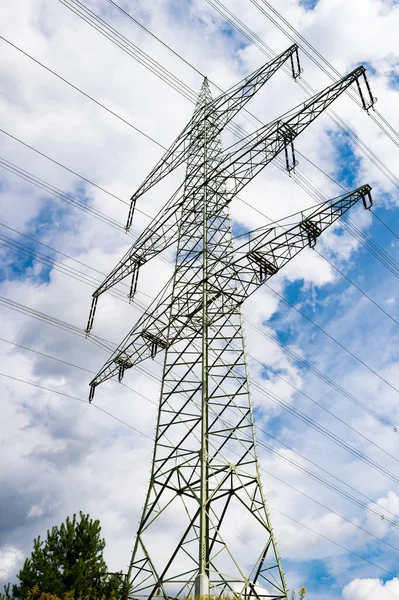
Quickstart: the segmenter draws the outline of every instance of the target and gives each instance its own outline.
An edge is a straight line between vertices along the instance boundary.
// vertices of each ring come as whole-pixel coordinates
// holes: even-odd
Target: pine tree
[[[73,598],[83,597],[87,600],[93,600],[104,596],[109,599],[117,596],[121,587],[122,573],[109,574],[103,555],[105,541],[101,537],[101,527],[98,520],[94,520],[80,512],[80,521],[74,514],[72,519],[68,518],[60,527],[54,527],[47,532],[47,539],[43,542],[40,537],[34,540],[34,545],[31,557],[26,559],[23,567],[17,576],[19,580],[19,585],[13,585],[13,596],[19,600],[30,598],[34,586],[41,593],[47,593],[62,597],[69,592],[73,592]]]

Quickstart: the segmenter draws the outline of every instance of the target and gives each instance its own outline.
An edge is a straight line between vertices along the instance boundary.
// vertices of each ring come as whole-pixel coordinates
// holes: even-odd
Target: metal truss
[[[360,200],[366,209],[371,206],[371,187],[367,185],[269,227],[262,227],[248,233],[241,243],[234,248],[228,206],[236,194],[280,152],[285,152],[288,172],[294,167],[293,140],[351,84],[365,78],[364,68],[360,67],[311,99],[222,152],[219,134],[225,126],[286,60],[291,60],[294,79],[301,73],[296,45],[284,53],[214,100],[211,96],[207,80],[203,84],[193,118],[132,198],[129,227],[137,198],[184,161],[187,165],[185,182],[94,294],[87,332],[92,328],[97,301],[100,295],[128,275],[132,276],[130,296],[135,295],[139,268],[171,244],[177,243],[176,262],[172,278],[91,382],[90,402],[97,386],[112,377],[123,378],[125,371],[160,352],[165,351],[155,442],[149,487],[126,580],[124,598],[179,598],[189,594],[220,595],[240,594],[244,598],[287,600],[287,590],[260,478],[241,318],[241,304],[257,289],[307,246],[312,247],[323,232]]]

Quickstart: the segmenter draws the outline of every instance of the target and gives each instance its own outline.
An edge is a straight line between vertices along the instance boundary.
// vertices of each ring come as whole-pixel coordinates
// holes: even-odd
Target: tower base
[[[195,581],[195,597],[199,596],[202,600],[202,597],[208,597],[209,595],[209,579],[207,575],[202,573],[198,575]]]

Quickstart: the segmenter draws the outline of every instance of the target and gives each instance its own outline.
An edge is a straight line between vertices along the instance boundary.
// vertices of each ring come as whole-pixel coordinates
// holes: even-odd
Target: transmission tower
[[[290,62],[294,79],[300,75],[298,48],[294,45],[214,100],[205,78],[192,119],[133,196],[126,229],[131,226],[137,199],[176,167],[186,162],[186,176],[183,183],[94,294],[86,333],[90,333],[99,296],[130,274],[131,278],[130,299],[137,289],[139,268],[168,247],[177,243],[174,275],[90,383],[90,403],[99,384],[117,375],[120,381],[126,370],[164,351],[163,373],[150,482],[126,579],[125,598],[182,597],[189,594],[214,595],[240,594],[245,598],[287,599],[287,590],[260,478],[242,326],[241,303],[305,247],[314,245],[319,235],[361,199],[366,209],[371,206],[370,186],[366,185],[272,226],[260,227],[242,238],[240,245],[233,247],[229,204],[236,194],[283,150],[288,172],[295,167],[294,139],[354,82],[359,87],[365,111],[374,104],[362,66],[295,109],[241,139],[223,153],[219,135],[235,116],[284,63]],[[359,84],[366,82],[365,94]]]

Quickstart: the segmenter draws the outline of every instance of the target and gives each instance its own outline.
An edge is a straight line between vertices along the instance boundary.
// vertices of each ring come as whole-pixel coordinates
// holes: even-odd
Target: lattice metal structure
[[[233,244],[229,204],[236,194],[280,152],[284,152],[288,171],[295,166],[293,140],[341,94],[353,83],[367,82],[363,66],[282,117],[244,137],[223,153],[219,135],[238,112],[286,61],[290,61],[294,79],[300,75],[298,50],[295,45],[214,100],[205,78],[192,119],[131,199],[127,228],[131,225],[137,198],[183,162],[187,164],[185,181],[94,294],[87,330],[92,328],[98,297],[127,276],[132,276],[130,298],[137,290],[139,269],[168,246],[177,244],[175,267],[172,278],[91,382],[90,402],[98,385],[116,375],[121,380],[126,370],[161,352],[165,353],[154,450],[149,487],[126,579],[125,598],[182,597],[189,594],[208,595],[240,593],[243,598],[287,599],[287,590],[260,478],[241,318],[241,306],[244,300],[307,246],[313,246],[320,234],[361,199],[366,209],[371,206],[371,188],[367,185],[271,226],[259,228],[242,237],[239,246]],[[367,84],[362,98],[365,111],[372,106],[373,100]]]

